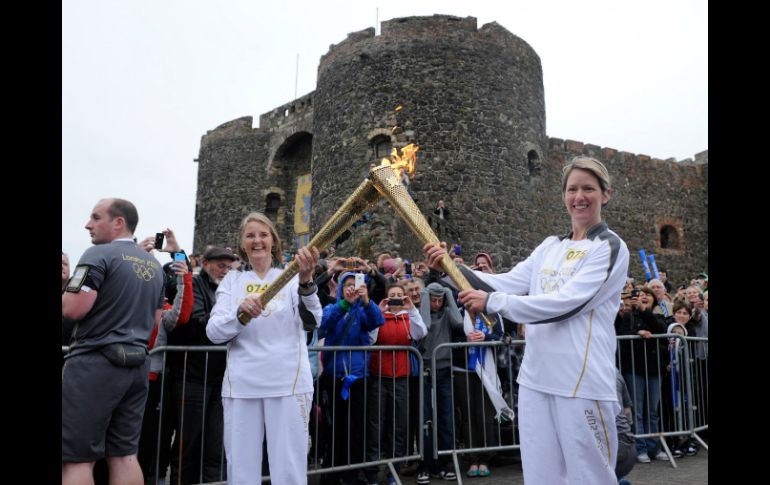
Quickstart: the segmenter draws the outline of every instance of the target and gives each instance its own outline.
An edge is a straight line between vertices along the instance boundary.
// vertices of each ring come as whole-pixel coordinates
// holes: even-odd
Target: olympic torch
[[[371,169],[369,176],[377,190],[387,199],[398,214],[423,243],[440,243],[438,238],[406,189],[396,169],[403,167],[410,174],[414,172],[414,164],[415,154],[419,148],[411,144],[403,148],[401,157],[398,157],[394,147],[390,163],[386,158],[382,160],[383,164]],[[474,289],[448,254],[445,254],[441,261],[442,268],[461,291]],[[479,313],[480,318],[491,331],[494,325],[494,319],[483,313]]]
[[[411,144],[403,148],[400,157],[396,148],[393,148],[391,159],[383,158],[381,165],[372,168],[369,173],[369,177],[362,182],[352,194],[324,225],[308,244],[308,248],[316,247],[319,251],[327,247],[356,221],[384,195],[396,211],[423,243],[440,243],[438,238],[408,193],[399,176],[398,169],[404,169],[410,174],[414,173],[415,154],[419,148]],[[299,272],[299,265],[293,259],[279,276],[260,296],[263,307]],[[460,290],[474,289],[447,254],[441,261],[443,269]],[[488,328],[492,329],[494,322],[488,315],[482,313],[480,316]]]

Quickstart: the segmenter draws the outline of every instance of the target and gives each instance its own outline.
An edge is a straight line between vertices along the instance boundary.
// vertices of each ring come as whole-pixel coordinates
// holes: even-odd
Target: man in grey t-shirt
[[[72,341],[62,372],[62,484],[93,483],[92,470],[95,462],[105,456],[111,477],[119,477],[129,483],[142,483],[143,478],[136,456],[148,384],[147,346],[153,327],[159,322],[163,303],[163,271],[157,260],[134,243],[133,234],[138,222],[138,215],[133,203],[122,199],[103,199],[96,204],[86,226],[94,245],[83,254],[62,296],[62,316],[77,321],[73,330]]]

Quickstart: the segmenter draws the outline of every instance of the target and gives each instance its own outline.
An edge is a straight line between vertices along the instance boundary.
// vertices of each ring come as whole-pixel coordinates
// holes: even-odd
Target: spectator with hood
[[[420,464],[417,479],[417,484],[428,484],[431,476],[449,480],[456,480],[456,473],[448,466],[448,456],[443,455],[435,460],[433,456],[433,426],[437,431],[438,450],[452,449],[454,444],[453,423],[451,360],[450,349],[446,348],[436,355],[436,364],[434,369],[431,359],[437,346],[452,342],[452,334],[463,335],[463,320],[450,289],[434,282],[430,284],[422,291],[420,309],[423,320],[428,327],[428,335],[420,342],[419,346],[427,373],[423,382],[425,396],[431,396],[432,383],[430,375],[436,375],[436,392],[437,422],[433,423],[433,408],[431,399],[424,399],[424,419],[426,423],[424,444],[425,458]]]
[[[326,456],[324,462],[332,466],[364,462],[364,443],[362,430],[366,427],[365,404],[365,378],[368,374],[370,354],[364,351],[323,351],[322,356],[323,370],[321,378],[321,399],[326,426],[325,435],[333,438],[333,443],[328,443],[326,449],[335,456]],[[337,293],[337,303],[324,306],[319,337],[325,337],[325,346],[369,346],[371,342],[369,332],[384,325],[384,318],[378,306],[369,298],[366,286],[355,287],[355,272],[344,272],[340,278]],[[337,474],[327,477],[333,482],[342,478],[348,483],[356,483],[357,470],[348,470],[341,477]]]

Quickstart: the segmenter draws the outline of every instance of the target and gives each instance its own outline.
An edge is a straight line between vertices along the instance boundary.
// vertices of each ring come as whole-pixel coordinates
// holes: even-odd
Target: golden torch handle
[[[380,195],[370,180],[366,178],[355,190],[352,194],[324,225],[308,244],[308,248],[316,247],[319,251],[326,248],[363,215],[366,210],[371,207],[380,199]],[[278,277],[260,296],[263,307],[298,273],[299,267],[296,260],[292,260]]]
[[[369,176],[377,190],[389,201],[391,205],[423,243],[440,243],[438,238],[400,180],[400,178],[390,166],[380,166],[372,169]],[[443,269],[461,291],[474,289],[447,253],[440,262]],[[490,316],[481,312],[479,315],[487,327],[492,331],[495,321]]]

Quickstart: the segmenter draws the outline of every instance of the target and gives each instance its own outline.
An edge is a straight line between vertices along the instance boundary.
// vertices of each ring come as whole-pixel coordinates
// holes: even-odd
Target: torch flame
[[[413,144],[409,144],[401,149],[401,155],[399,156],[397,147],[392,148],[391,158],[382,158],[380,166],[390,166],[395,170],[402,168],[407,172],[410,178],[413,177],[415,170],[415,163],[416,159],[415,155],[419,148]]]

